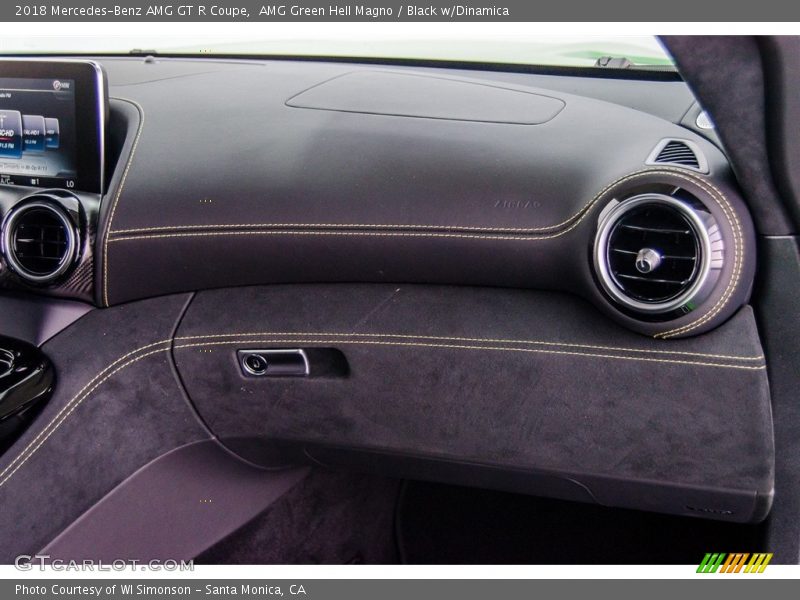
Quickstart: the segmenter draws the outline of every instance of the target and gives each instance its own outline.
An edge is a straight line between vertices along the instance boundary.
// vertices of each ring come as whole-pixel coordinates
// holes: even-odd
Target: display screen
[[[68,79],[46,79],[0,78],[0,182],[41,187],[74,187],[78,178],[75,122],[76,108],[75,81]]]
[[[77,192],[103,193],[105,123],[108,116],[107,84],[101,66],[91,61],[71,60],[0,59],[0,186],[22,186],[73,189]]]

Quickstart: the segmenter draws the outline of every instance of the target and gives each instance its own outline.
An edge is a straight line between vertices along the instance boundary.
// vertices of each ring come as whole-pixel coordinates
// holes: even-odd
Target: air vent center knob
[[[655,270],[660,266],[662,259],[661,255],[656,250],[649,248],[643,248],[637,253],[635,265],[636,269],[641,273],[646,274]]]

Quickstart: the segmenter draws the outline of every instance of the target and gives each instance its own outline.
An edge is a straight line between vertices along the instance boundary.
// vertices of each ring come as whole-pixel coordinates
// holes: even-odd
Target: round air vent
[[[670,196],[654,193],[638,195],[622,201],[609,209],[601,218],[594,250],[595,267],[603,288],[617,302],[638,313],[660,314],[669,313],[678,309],[690,310],[700,294],[705,291],[714,248],[709,233],[709,215],[694,207],[689,202]],[[716,233],[716,225],[711,226]]]
[[[78,250],[78,233],[68,214],[60,207],[46,200],[34,199],[13,209],[7,216],[3,225],[2,238],[3,254],[9,266],[17,275],[30,282],[40,284],[52,282],[67,272],[74,263]]]

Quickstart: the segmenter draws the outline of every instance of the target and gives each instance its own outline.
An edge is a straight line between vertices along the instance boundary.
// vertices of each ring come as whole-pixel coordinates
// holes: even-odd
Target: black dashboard
[[[627,327],[649,335],[677,336],[705,331],[729,317],[748,297],[753,271],[752,224],[732,180],[726,159],[712,140],[672,120],[684,121],[696,106],[680,82],[649,82],[667,91],[663,107],[630,107],[607,101],[617,85],[621,98],[630,82],[621,79],[594,86],[606,100],[544,87],[550,81],[575,89],[568,78],[319,62],[265,61],[207,61],[150,58],[104,60],[111,88],[108,110],[107,192],[100,203],[93,193],[65,207],[77,228],[64,234],[77,242],[55,275],[32,258],[27,278],[8,242],[4,253],[8,285],[109,305],[180,291],[254,284],[337,281],[449,283],[560,290],[581,294]],[[39,197],[31,189],[3,185],[3,213]],[[652,250],[651,262],[636,256],[641,248]],[[657,239],[664,251],[647,248],[646,239]],[[82,109],[83,118],[97,119],[97,112]],[[76,187],[84,192],[97,191],[89,184]]]
[[[239,454],[271,467],[276,455],[319,464],[374,467],[396,473],[636,508],[744,522],[763,519],[772,504],[774,453],[766,365],[749,299],[754,279],[756,246],[753,222],[725,155],[685,83],[662,77],[646,81],[339,62],[135,57],[98,59],[109,80],[102,190],[22,186],[8,179],[0,187],[4,242],[0,286],[8,290],[83,302],[94,307],[99,336],[118,330],[142,343],[109,365],[127,365],[166,350],[189,398],[216,435]],[[288,349],[304,352],[307,367],[299,378],[256,377],[239,363],[241,353]],[[146,307],[157,297],[176,312],[157,333]],[[742,461],[729,458],[745,447]]]

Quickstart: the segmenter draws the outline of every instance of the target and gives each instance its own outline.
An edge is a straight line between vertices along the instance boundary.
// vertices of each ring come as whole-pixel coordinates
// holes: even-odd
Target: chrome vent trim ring
[[[664,194],[646,193],[613,203],[601,214],[593,252],[595,268],[600,283],[605,292],[621,305],[638,313],[653,314],[661,314],[683,309],[687,312],[693,308],[691,304],[706,286],[713,259],[717,268],[721,268],[721,249],[716,241],[712,243],[710,230],[716,231],[716,224],[709,226],[697,210],[685,201]],[[691,227],[691,233],[695,239],[699,261],[687,282],[687,287],[679,292],[677,296],[661,301],[648,302],[638,299],[628,292],[610,267],[609,252],[613,251],[609,246],[611,235],[621,220],[633,210],[649,205],[654,205],[671,208],[683,216]],[[649,271],[640,270],[644,278]]]
[[[66,273],[73,265],[78,254],[79,233],[67,213],[61,208],[45,198],[39,199],[35,198],[13,208],[7,215],[2,228],[2,254],[11,270],[26,281],[36,284],[46,284],[54,281]],[[63,230],[63,249],[58,257],[50,257],[54,262],[52,269],[39,271],[34,271],[25,265],[25,257],[19,256],[19,240],[17,236],[20,226],[25,225],[24,220],[31,217],[33,212],[47,212]]]

